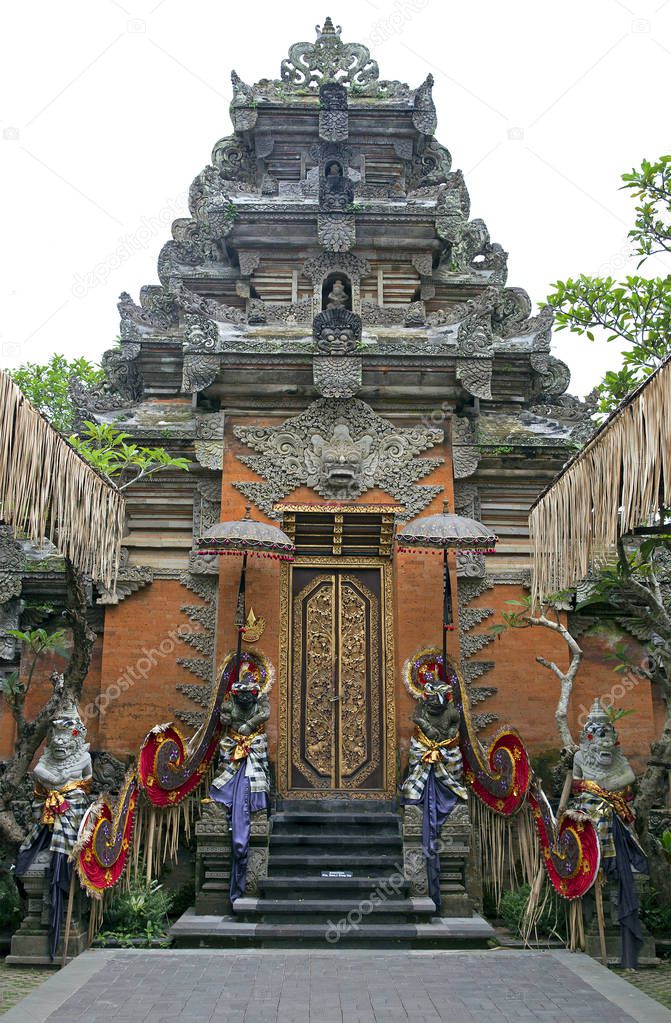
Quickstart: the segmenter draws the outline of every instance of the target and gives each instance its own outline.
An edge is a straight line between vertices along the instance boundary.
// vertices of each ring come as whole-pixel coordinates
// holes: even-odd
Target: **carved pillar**
[[[428,880],[425,859],[422,846],[422,806],[404,806],[401,811],[402,815],[402,824],[404,875],[406,879],[410,881],[409,897],[428,897]]]
[[[64,912],[61,936],[56,953],[56,959],[52,961],[49,954],[48,914],[50,901],[47,872],[49,864],[50,854],[48,850],[37,855],[30,870],[19,878],[26,892],[27,910],[19,928],[12,937],[10,954],[5,961],[12,965],[49,965],[60,962],[63,954],[66,901],[64,899]],[[73,958],[85,950],[89,945],[86,901],[77,883],[75,894],[68,946],[68,958]]]
[[[259,881],[268,876],[269,842],[270,822],[266,811],[259,811],[251,815],[251,833],[247,872],[247,878],[245,892],[246,897],[259,897]]]
[[[224,808],[212,802],[204,804],[202,818],[197,822],[195,828],[196,844],[195,915],[231,915],[232,911],[229,895],[231,850],[228,816]]]
[[[460,803],[454,809],[442,827],[440,835],[441,842],[440,857],[440,885],[442,901],[442,915],[449,917],[468,917],[472,915],[473,901],[481,905],[482,895],[482,882],[479,869],[475,870],[472,855],[472,830],[467,803]]]

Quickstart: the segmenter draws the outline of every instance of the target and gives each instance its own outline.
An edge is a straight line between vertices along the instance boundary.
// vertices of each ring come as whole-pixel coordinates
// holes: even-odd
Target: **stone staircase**
[[[205,897],[177,921],[171,932],[177,946],[334,947],[416,947],[463,948],[486,947],[495,933],[483,919],[470,913],[470,904],[452,864],[446,862],[447,898],[453,888],[455,915],[437,918],[435,903],[425,894],[414,894],[404,863],[404,838],[395,804],[378,801],[284,801],[281,809],[272,816],[266,872],[254,883],[255,893],[239,899],[221,915],[214,915],[213,893],[223,880],[220,859],[204,875]]]

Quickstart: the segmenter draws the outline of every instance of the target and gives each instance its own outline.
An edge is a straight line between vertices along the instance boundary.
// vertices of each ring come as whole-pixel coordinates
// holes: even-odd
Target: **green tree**
[[[69,388],[70,380],[73,376],[89,387],[102,383],[105,378],[104,371],[97,365],[82,357],[71,360],[60,354],[54,354],[46,364],[27,363],[16,369],[8,369],[7,372],[34,406],[47,417],[54,427],[62,433],[66,433],[72,429],[75,419],[76,411],[71,398]]]
[[[630,391],[650,375],[671,351],[671,276],[649,278],[638,275],[627,276],[623,281],[585,274],[554,283],[547,302],[556,310],[556,330],[566,329],[593,342],[597,330],[609,341],[621,341],[625,346],[620,369],[606,373],[599,387],[599,412],[609,414]],[[634,227],[629,231],[633,256],[639,256],[639,268],[649,257],[671,252],[671,156],[662,156],[654,163],[644,160],[639,168],[622,175],[623,188],[629,190],[636,202]]]

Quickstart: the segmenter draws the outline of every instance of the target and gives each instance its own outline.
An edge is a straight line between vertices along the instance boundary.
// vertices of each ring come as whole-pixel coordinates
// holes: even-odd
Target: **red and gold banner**
[[[539,835],[543,859],[548,876],[557,893],[567,900],[578,899],[588,892],[596,880],[600,865],[600,849],[598,837],[594,824],[588,816],[577,811],[566,811],[556,820],[538,779],[534,778],[529,791],[528,798]]]
[[[191,794],[201,783],[216,753],[221,729],[218,720],[218,711],[217,719],[211,721],[211,728],[204,729],[205,737],[199,731],[190,743],[186,742],[178,728],[172,724],[157,727],[148,734],[141,747],[138,766],[138,773],[143,789],[154,807],[176,806]]]
[[[109,799],[103,796],[89,808],[82,822],[79,836],[73,855],[77,871],[82,885],[92,896],[99,898],[106,890],[114,887],[121,879],[129,857],[136,814],[139,789],[136,773],[133,771],[126,776],[117,804],[111,805]]]

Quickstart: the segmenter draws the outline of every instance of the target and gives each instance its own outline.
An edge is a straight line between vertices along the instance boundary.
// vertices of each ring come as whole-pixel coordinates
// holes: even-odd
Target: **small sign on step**
[[[321,871],[321,877],[325,878],[348,879],[353,877],[352,871],[334,870],[336,871]]]

